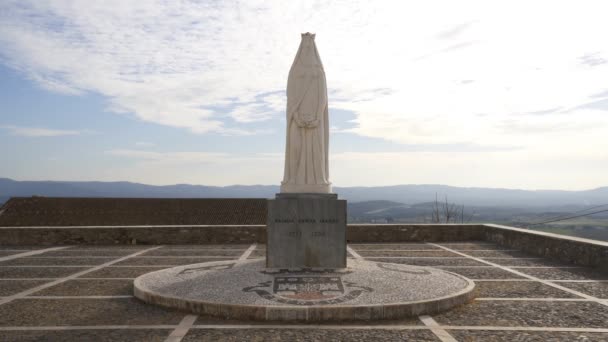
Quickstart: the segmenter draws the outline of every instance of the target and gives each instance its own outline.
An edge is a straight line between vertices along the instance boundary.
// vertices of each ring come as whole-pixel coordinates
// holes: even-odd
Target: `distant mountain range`
[[[394,186],[366,187],[334,187],[334,192],[339,194],[339,197],[354,202],[374,201],[378,200],[398,202],[396,206],[403,204],[413,204],[434,201],[436,194],[441,201],[447,196],[449,202],[472,206],[543,207],[569,205],[582,206],[599,205],[608,203],[608,186],[591,190],[581,191],[538,190],[534,191],[492,188],[469,188],[440,185],[396,185]],[[12,197],[42,196],[55,197],[120,197],[201,198],[273,198],[280,188],[274,185],[236,185],[223,187],[181,184],[164,186],[157,186],[127,182],[82,182],[60,181],[17,181],[6,178],[0,178],[0,204]],[[379,207],[385,208],[386,203],[379,202]]]

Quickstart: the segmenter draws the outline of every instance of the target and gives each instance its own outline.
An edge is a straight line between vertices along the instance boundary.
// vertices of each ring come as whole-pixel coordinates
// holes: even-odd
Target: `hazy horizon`
[[[104,181],[92,179],[88,180],[82,180],[78,181],[61,179],[54,180],[48,179],[20,179],[8,177],[4,177],[0,175],[0,179],[7,179],[19,182],[90,182],[117,183],[126,182],[154,186],[168,186],[179,185],[200,186],[219,187],[242,186],[280,186],[280,184],[264,184],[260,183],[244,184],[238,183],[219,185],[213,185],[202,183],[164,183],[160,184],[146,183],[134,181],[122,180],[110,180]],[[334,187],[341,188],[350,188],[354,187],[363,188],[391,187],[402,186],[444,186],[458,188],[472,188],[495,189],[512,190],[535,191],[589,191],[608,187],[608,185],[581,189],[551,189],[547,188],[531,189],[497,187],[467,186],[457,186],[448,184],[436,183],[420,183],[416,184],[406,183],[401,183],[399,184],[377,185],[351,185],[347,186],[332,184]]]

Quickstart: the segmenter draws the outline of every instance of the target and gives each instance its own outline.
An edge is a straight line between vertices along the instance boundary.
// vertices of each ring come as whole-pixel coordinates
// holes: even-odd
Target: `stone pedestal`
[[[268,207],[266,268],[300,268],[304,267],[319,268],[346,268],[346,200],[338,200],[335,194],[295,193],[279,193],[274,200],[269,200]]]

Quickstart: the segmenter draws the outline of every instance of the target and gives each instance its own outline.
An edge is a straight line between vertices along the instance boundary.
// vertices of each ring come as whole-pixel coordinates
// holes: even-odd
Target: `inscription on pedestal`
[[[267,268],[288,268],[311,267],[340,268],[346,267],[346,201],[337,199],[336,194],[278,194],[275,200],[269,200],[268,208],[267,241]]]

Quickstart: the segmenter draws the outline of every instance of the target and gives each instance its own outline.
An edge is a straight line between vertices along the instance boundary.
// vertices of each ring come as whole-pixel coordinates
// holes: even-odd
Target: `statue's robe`
[[[325,73],[314,41],[314,34],[302,34],[302,40],[292,66],[289,73],[287,89],[287,135],[284,178],[281,187],[281,192],[312,193],[331,193],[331,184],[329,180],[328,157],[328,147],[329,131],[327,89]]]

